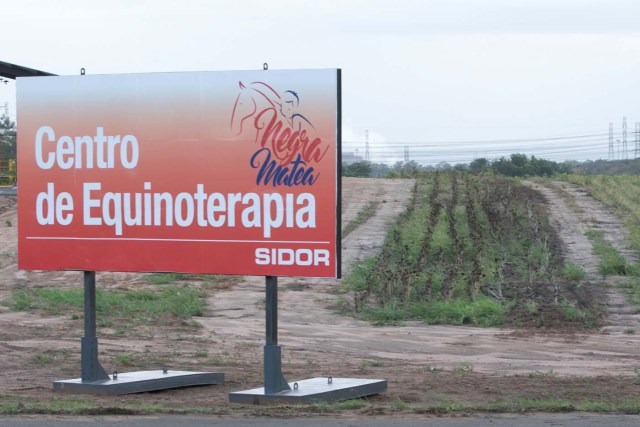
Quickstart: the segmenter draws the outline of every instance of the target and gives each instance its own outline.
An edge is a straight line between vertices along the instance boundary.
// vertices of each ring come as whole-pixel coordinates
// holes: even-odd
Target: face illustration
[[[298,97],[294,92],[290,91],[286,91],[282,98],[281,109],[281,113],[284,117],[288,118],[292,117],[299,102]]]

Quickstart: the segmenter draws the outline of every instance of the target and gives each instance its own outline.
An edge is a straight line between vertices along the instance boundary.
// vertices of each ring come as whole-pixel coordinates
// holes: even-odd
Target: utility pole
[[[370,161],[369,142],[369,131],[367,130],[365,130],[365,139],[366,143],[365,148],[365,161]]]
[[[636,122],[635,125],[635,158],[636,158],[640,157],[640,122]]]
[[[609,138],[608,155],[608,159],[610,160],[614,160],[614,153],[613,132],[613,124],[611,121],[609,124]]]
[[[623,139],[623,153],[624,159],[628,159],[627,144],[627,124],[626,117],[623,117],[623,135],[622,133]]]

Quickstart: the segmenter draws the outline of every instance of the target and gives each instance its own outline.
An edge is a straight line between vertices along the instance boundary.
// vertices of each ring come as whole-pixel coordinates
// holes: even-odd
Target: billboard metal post
[[[115,395],[144,392],[190,386],[220,384],[224,382],[224,374],[220,373],[184,371],[170,371],[165,367],[156,371],[141,371],[118,374],[115,370],[111,377],[101,365],[98,359],[98,345],[96,315],[96,271],[84,271],[84,335],[81,339],[81,378],[53,381],[54,391],[72,393],[82,393],[98,395]]]
[[[229,402],[234,403],[253,404],[286,403],[301,403],[319,401],[331,401],[352,399],[380,393],[386,390],[388,381],[380,379],[366,379],[319,377],[288,383],[281,371],[281,347],[278,343],[278,299],[277,276],[266,276],[265,301],[266,323],[266,337],[264,349],[264,387],[242,391],[229,393]]]
[[[265,303],[266,307],[266,344],[264,347],[264,388],[266,394],[272,394],[287,390],[292,390],[281,371],[281,348],[278,344],[278,301],[277,276],[266,276],[266,299]]]
[[[285,403],[302,403],[318,401],[326,401],[347,400],[380,393],[386,390],[388,381],[380,379],[366,379],[319,377],[288,383],[282,373],[281,366],[281,348],[278,344],[278,303],[277,276],[266,276],[265,302],[266,318],[266,343],[264,347],[264,387],[242,391],[229,393],[229,401],[233,403],[254,404]]]
[[[84,323],[85,333],[81,340],[81,376],[82,382],[87,382],[103,380],[108,380],[109,376],[101,365],[98,360],[98,340],[96,334],[96,275],[95,271],[84,271]]]

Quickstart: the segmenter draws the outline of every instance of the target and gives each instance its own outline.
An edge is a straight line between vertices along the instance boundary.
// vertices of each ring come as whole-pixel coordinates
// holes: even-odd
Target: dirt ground
[[[385,393],[370,400],[394,407],[394,403],[439,402],[499,402],[520,397],[533,399],[616,400],[640,399],[640,317],[636,308],[630,307],[614,285],[617,279],[597,277],[597,261],[583,232],[588,228],[601,228],[613,244],[624,249],[624,230],[612,215],[581,188],[563,183],[554,183],[552,187],[527,182],[547,199],[553,222],[561,234],[568,258],[587,269],[591,285],[607,290],[608,324],[598,329],[507,329],[426,325],[417,321],[398,326],[378,327],[337,312],[336,307],[347,307],[351,297],[337,292],[339,280],[279,278],[279,342],[283,348],[283,372],[289,381],[321,376],[388,379],[389,387]],[[262,348],[265,334],[264,277],[230,277],[209,289],[208,306],[205,316],[195,319],[200,327],[178,322],[169,327],[130,327],[124,334],[114,326],[99,328],[100,360],[106,370],[124,372],[159,368],[166,363],[171,369],[224,372],[226,384],[113,397],[90,397],[108,409],[131,403],[161,404],[167,407],[218,407],[223,415],[229,413],[228,393],[262,386]],[[52,380],[80,377],[80,338],[83,333],[83,319],[11,311],[0,305],[0,398],[31,402],[70,398],[52,392]],[[386,225],[404,210],[414,184],[412,180],[343,179],[343,226],[373,199],[381,202],[375,215],[343,240],[343,269],[346,273],[354,262],[375,254],[383,242]],[[0,202],[0,300],[6,300],[12,290],[24,287],[82,287],[82,272],[34,272],[17,270],[17,209],[15,197],[1,197]],[[97,273],[98,287],[132,289],[149,286],[143,274],[121,273]],[[347,412],[345,416],[374,416],[385,415],[370,408]],[[409,416],[410,411],[400,404],[393,411]]]

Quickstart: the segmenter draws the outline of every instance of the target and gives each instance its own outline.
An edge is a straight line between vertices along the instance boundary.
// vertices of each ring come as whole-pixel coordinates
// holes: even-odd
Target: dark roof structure
[[[9,78],[14,80],[18,77],[25,77],[48,76],[54,76],[57,74],[54,74],[34,69],[6,62],[0,61],[0,77]]]

